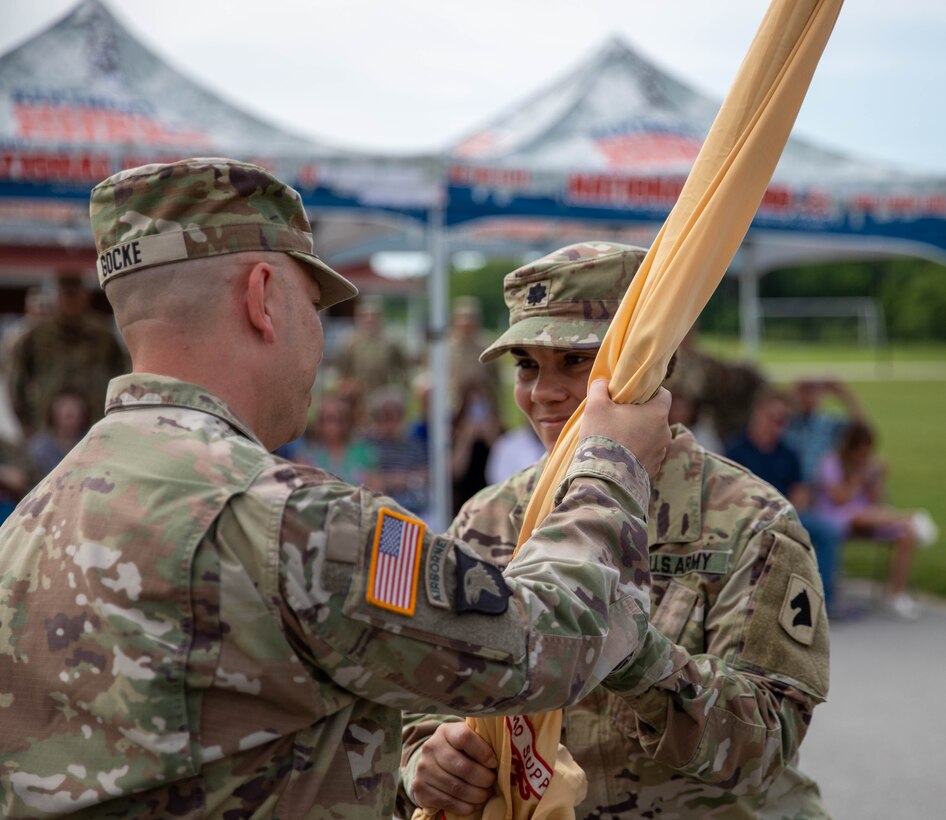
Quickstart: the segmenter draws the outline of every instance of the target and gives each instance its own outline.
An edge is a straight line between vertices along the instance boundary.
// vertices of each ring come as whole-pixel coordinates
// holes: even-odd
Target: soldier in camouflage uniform
[[[789,502],[772,488],[738,465],[704,450],[685,427],[676,425],[669,453],[652,486],[648,523],[652,593],[652,623],[681,650],[672,668],[629,691],[605,685],[565,711],[562,741],[588,776],[588,792],[576,811],[577,818],[827,817],[816,784],[796,769],[796,755],[816,705],[825,698],[828,684],[828,627],[816,564],[808,537]],[[511,327],[482,355],[488,360],[509,350],[516,359],[516,400],[549,450],[584,396],[591,362],[645,251],[606,242],[570,246],[508,274],[504,282]],[[400,812],[407,814],[413,802],[466,815],[491,794],[493,752],[464,724],[435,715],[406,715]],[[459,513],[450,530],[499,566],[508,561],[544,461],[474,496]]]
[[[479,355],[491,340],[484,334],[482,326],[481,303],[475,296],[461,296],[454,300],[448,344],[448,358],[450,371],[451,408],[455,414],[462,406],[465,395],[471,388],[488,400],[493,413],[499,416],[501,401],[502,372],[498,361],[479,363]]]
[[[406,394],[410,378],[410,364],[407,355],[398,343],[387,335],[384,325],[383,304],[379,296],[360,296],[355,305],[354,316],[354,326],[351,333],[335,353],[333,364],[339,379],[338,391],[354,403],[356,426],[366,423],[366,413],[372,392],[389,385],[397,387]]]
[[[89,293],[80,276],[64,275],[57,282],[57,309],[52,316],[40,320],[17,340],[11,351],[9,386],[11,404],[25,434],[29,435],[45,427],[50,406],[55,396],[65,389],[74,389],[85,395],[92,410],[90,422],[101,418],[109,380],[128,371],[127,357],[111,329],[102,321],[90,315],[88,307]]]
[[[110,383],[106,416],[20,504],[0,530],[0,813],[3,817],[228,818],[380,818],[393,813],[402,708],[488,714],[552,708],[579,698],[604,679],[624,687],[668,664],[675,648],[647,623],[649,580],[643,514],[650,483],[669,442],[669,393],[629,412],[608,400],[605,382],[597,383],[579,450],[561,487],[553,516],[502,574],[456,539],[427,534],[422,523],[389,500],[270,453],[302,431],[324,339],[317,310],[354,295],[354,287],[313,255],[310,228],[298,193],[258,167],[224,159],[195,159],[122,171],[92,190],[91,217],[99,255],[99,273],[132,356],[134,372]]]

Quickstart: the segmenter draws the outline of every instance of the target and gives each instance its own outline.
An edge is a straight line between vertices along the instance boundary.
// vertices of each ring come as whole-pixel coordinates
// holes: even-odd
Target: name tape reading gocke
[[[175,232],[165,234],[142,237],[111,248],[101,254],[97,262],[99,277],[103,280],[143,267],[161,264],[187,258],[188,254],[183,233]]]

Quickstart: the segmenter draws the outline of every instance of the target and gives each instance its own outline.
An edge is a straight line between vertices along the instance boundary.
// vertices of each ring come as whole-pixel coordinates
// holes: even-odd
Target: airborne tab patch
[[[506,611],[511,593],[499,568],[487,562],[468,555],[455,545],[456,569],[456,609],[457,613],[474,612],[489,614],[501,614]]]
[[[448,550],[451,543],[448,539],[437,537],[433,542],[428,552],[426,567],[426,589],[428,600],[431,606],[448,609],[450,604],[446,587],[446,562],[448,555]]]
[[[425,524],[420,520],[386,508],[381,508],[378,515],[372,552],[366,598],[372,604],[381,608],[407,615],[413,616],[416,605],[416,593]]]
[[[821,614],[822,596],[808,580],[796,574],[791,574],[779,617],[780,626],[794,639],[805,645],[811,645],[814,638],[814,629]]]

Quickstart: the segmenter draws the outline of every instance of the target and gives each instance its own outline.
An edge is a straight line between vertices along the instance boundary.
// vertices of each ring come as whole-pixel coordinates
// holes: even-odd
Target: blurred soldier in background
[[[32,329],[40,321],[49,315],[51,308],[51,302],[45,289],[41,286],[37,286],[27,289],[24,298],[24,311],[22,315],[5,327],[0,345],[0,372],[5,374],[9,372],[15,345],[25,333]]]
[[[483,332],[480,299],[472,296],[462,296],[454,300],[448,348],[450,372],[451,407],[455,414],[472,388],[477,388],[476,392],[489,400],[492,413],[498,415],[500,410],[501,371],[498,362],[481,362],[479,356],[492,340],[486,338]]]
[[[364,422],[368,398],[375,390],[390,385],[407,392],[410,376],[408,358],[402,347],[386,333],[384,325],[383,305],[379,296],[360,296],[355,303],[353,331],[336,352],[333,362],[339,381],[336,391],[350,402],[358,425]]]
[[[89,306],[90,294],[80,274],[67,274],[58,278],[56,305],[52,315],[39,321],[18,340],[12,352],[9,386],[12,407],[26,437],[43,428],[54,396],[65,388],[75,389],[85,394],[90,406],[92,423],[103,416],[106,391],[110,379],[128,371],[129,365],[125,352],[115,335],[105,322],[92,314]]]

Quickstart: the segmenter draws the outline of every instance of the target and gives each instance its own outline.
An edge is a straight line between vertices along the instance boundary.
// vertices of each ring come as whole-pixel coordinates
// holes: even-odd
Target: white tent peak
[[[255,151],[268,155],[288,153],[298,154],[343,153],[320,142],[282,130],[228,102],[168,64],[133,35],[101,0],[81,0],[70,12],[38,34],[0,57],[0,143],[15,144],[135,148],[143,151],[184,149],[222,154],[238,150],[242,158]]]
[[[519,103],[456,143],[447,151],[452,161],[462,164],[488,165],[495,168],[518,169],[536,174],[570,171],[681,176],[686,176],[722,104],[670,75],[643,56],[622,38],[615,35],[565,76]],[[906,177],[921,178],[891,167],[855,159],[794,136],[790,138],[772,181],[790,179],[793,184],[826,184],[902,183]]]

